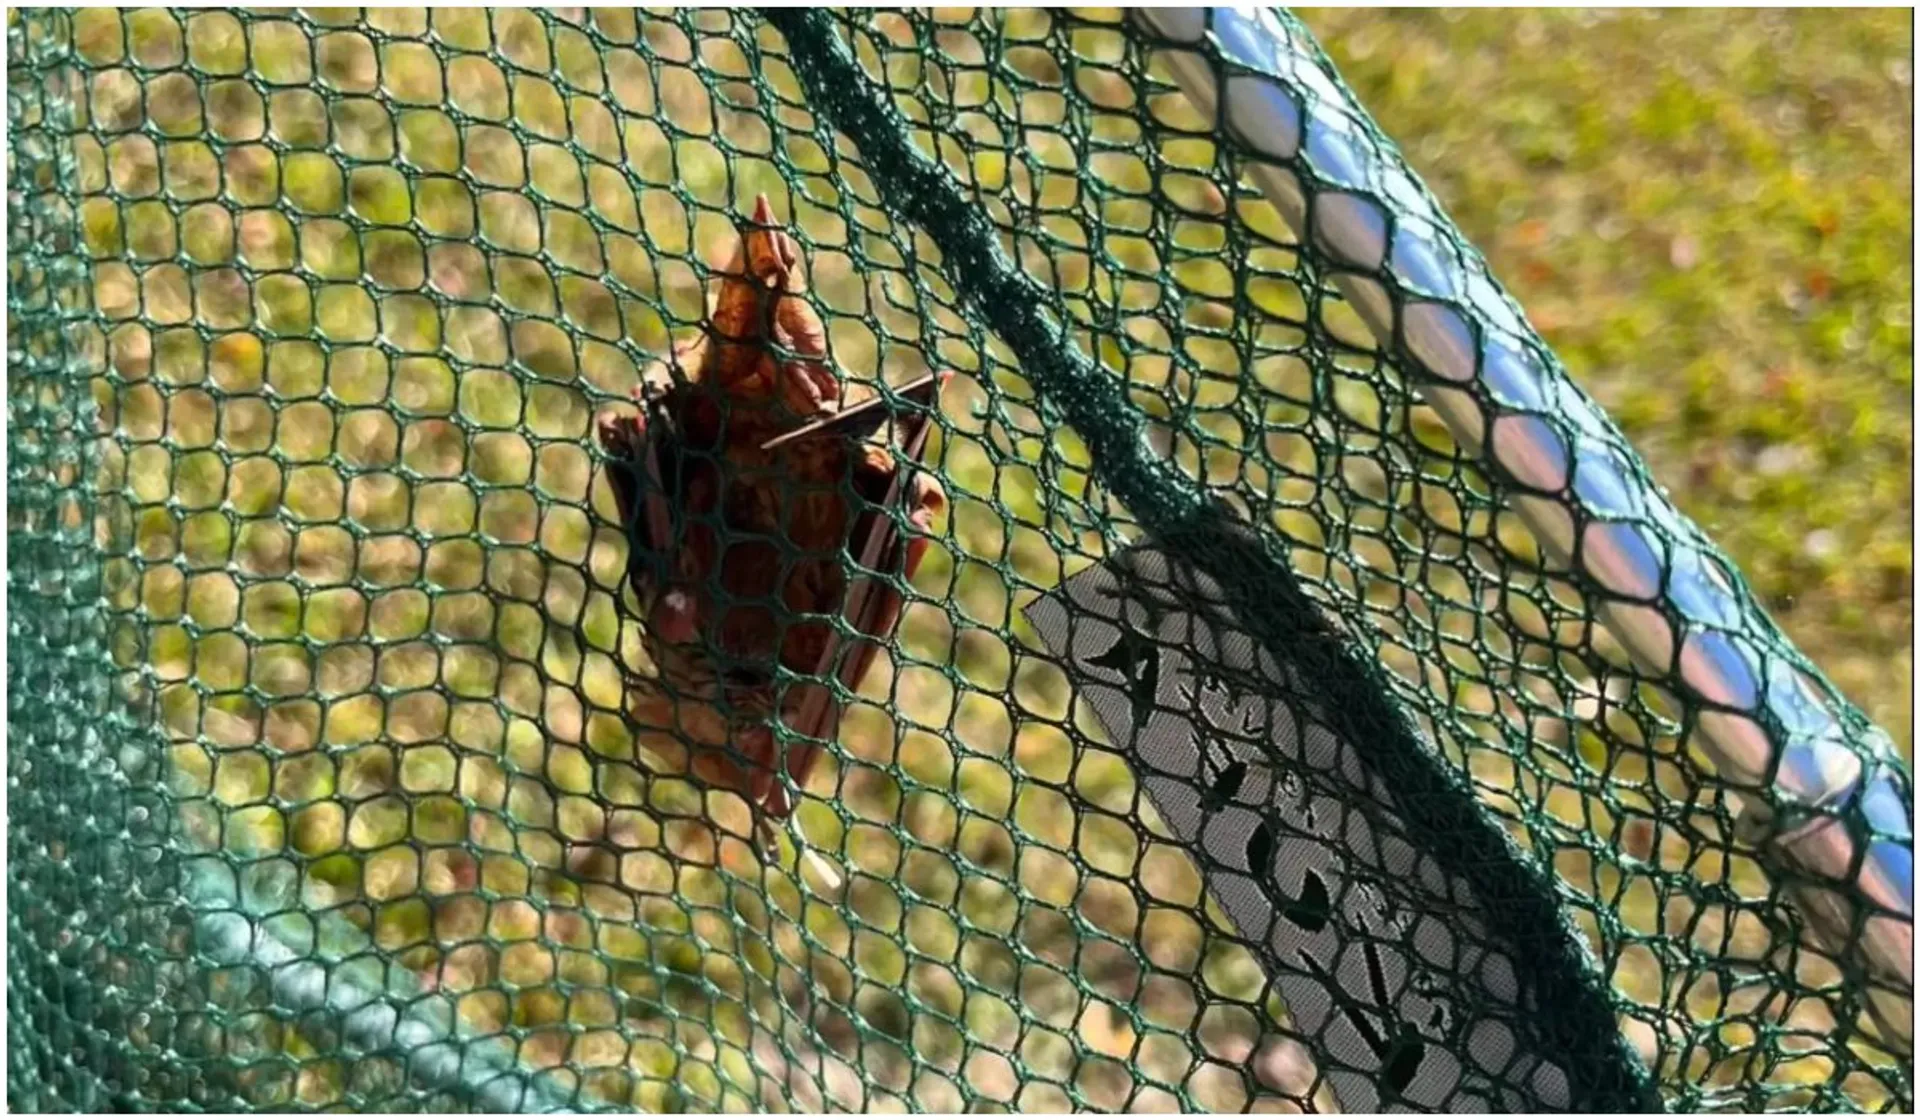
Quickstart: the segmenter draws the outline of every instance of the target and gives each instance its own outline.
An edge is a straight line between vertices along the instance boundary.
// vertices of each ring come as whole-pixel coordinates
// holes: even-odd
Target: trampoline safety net
[[[1894,747],[1795,650],[1535,334],[1291,15],[1258,9],[644,12],[559,9],[12,10],[8,15],[8,1103],[22,1110],[1270,1111],[1912,1110],[1911,780]],[[833,369],[872,388],[949,370],[919,461],[946,495],[913,578],[879,572],[905,608],[844,710],[770,847],[740,794],[675,764],[674,732],[635,721],[650,648],[599,428],[673,347],[699,339],[760,195],[794,244]]]

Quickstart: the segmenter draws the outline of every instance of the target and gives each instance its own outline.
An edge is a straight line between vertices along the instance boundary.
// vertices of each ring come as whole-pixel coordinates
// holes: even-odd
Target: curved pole
[[[1461,239],[1403,160],[1368,137],[1365,112],[1330,74],[1299,24],[1266,8],[1129,8],[1129,21],[1170,46],[1171,69],[1185,94],[1251,157],[1249,174],[1298,235],[1328,257],[1343,294],[1460,444],[1521,495],[1512,504],[1554,560],[1578,574],[1595,611],[1644,673],[1678,685],[1721,782],[1739,791],[1741,835],[1766,854],[1819,949],[1864,972],[1867,1008],[1889,1044],[1911,1059],[1914,943],[1911,781],[1888,738],[1809,671],[1776,626],[1728,577],[1731,566],[1663,494],[1638,482],[1637,458],[1600,408],[1573,384],[1476,255],[1462,259],[1450,246]]]

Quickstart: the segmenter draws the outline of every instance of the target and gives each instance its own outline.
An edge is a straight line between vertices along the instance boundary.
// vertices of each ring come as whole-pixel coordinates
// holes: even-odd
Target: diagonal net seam
[[[1777,888],[1770,891],[1757,891],[1752,893],[1758,895],[1771,894],[1771,898],[1763,901],[1757,898],[1746,903],[1746,907],[1753,907],[1755,902],[1759,903],[1758,909],[1765,913],[1768,921],[1786,921],[1786,928],[1778,931],[1775,936],[1775,945],[1786,958],[1790,968],[1800,971],[1804,982],[1821,983],[1821,981],[1808,976],[1807,971],[1810,965],[1815,977],[1823,971],[1829,976],[1833,975],[1833,965],[1828,961],[1820,960],[1821,954],[1816,953],[1800,954],[1805,941],[1799,934],[1798,924],[1790,907],[1783,913],[1779,904],[1780,894]],[[1860,981],[1856,979],[1849,986],[1841,988],[1824,987],[1824,991],[1831,996],[1837,997],[1838,1013],[1847,1018],[1857,1017],[1860,1011]],[[1668,776],[1677,780],[1673,784],[1683,789],[1691,786],[1702,792],[1698,795],[1708,800],[1710,805],[1717,798],[1720,787],[1711,782],[1702,783],[1690,773],[1695,767],[1680,768],[1677,772]],[[1581,831],[1570,831],[1556,838],[1559,844],[1569,848],[1577,846],[1592,851],[1598,849],[1598,854],[1613,850],[1607,847],[1604,839],[1590,838]],[[1626,660],[1619,649],[1616,647],[1607,651],[1612,655],[1617,666],[1614,671],[1627,681],[1644,688],[1645,686],[1639,683],[1645,680],[1633,668],[1630,664],[1624,664]],[[1897,1096],[1906,1091],[1902,1088],[1906,1079],[1897,1066],[1886,1065],[1880,1067],[1882,1072],[1869,1076],[1869,1078],[1891,1074],[1893,1079],[1891,1083],[1894,1092]],[[1589,927],[1603,923],[1613,926],[1614,930],[1619,930],[1620,924],[1612,919],[1610,911],[1597,905],[1592,916],[1594,920]],[[1731,815],[1723,810],[1719,823],[1722,836],[1731,838],[1733,834]],[[1603,794],[1604,800],[1614,802],[1612,809],[1617,812],[1621,805],[1618,787],[1608,790]],[[1389,618],[1368,620],[1377,623],[1384,620],[1387,633],[1394,634],[1400,630],[1399,621]],[[1459,471],[1472,471],[1473,465],[1470,460],[1457,456],[1452,469]],[[1663,869],[1650,869],[1657,880],[1663,879],[1669,884],[1674,884],[1685,880],[1676,880],[1670,872],[1662,874]],[[1510,724],[1505,730],[1509,753],[1517,753],[1512,744],[1516,737],[1514,725]],[[1819,1070],[1821,1065],[1809,1062],[1799,1062],[1799,1069],[1808,1075],[1819,1076],[1813,1072]],[[1579,603],[1581,599],[1570,593],[1573,589],[1566,586],[1561,595],[1561,602],[1571,601],[1570,605]],[[1616,691],[1624,691],[1621,687],[1623,682],[1618,678],[1607,683],[1606,690],[1601,695]],[[1074,40],[1076,49],[1084,50],[1086,43],[1093,41],[1091,36],[1083,34]],[[1621,971],[1616,963],[1619,950],[1615,949],[1610,954],[1609,971],[1617,973]],[[1703,962],[1707,968],[1717,972],[1725,966],[1709,958]],[[1626,803],[1631,808],[1640,807],[1632,803],[1637,801],[1644,805],[1644,798],[1637,796],[1637,789],[1628,795],[1633,799]],[[931,150],[936,142],[926,137],[915,137],[923,140],[922,146],[923,150]],[[1896,833],[1888,836],[1886,843],[1897,843],[1901,841],[1902,835],[1896,828]],[[1720,1047],[1711,1048],[1721,1050],[1729,1064],[1736,1063],[1737,1059]],[[1711,998],[1713,993],[1710,987],[1708,991],[1691,993],[1697,999],[1703,996]],[[1591,817],[1583,821],[1576,817],[1574,823],[1591,828]],[[1632,460],[1621,454],[1616,456],[1616,461],[1623,464],[1630,464]],[[1432,701],[1431,697],[1420,697],[1423,707],[1431,708]],[[1691,1094],[1696,1091],[1692,1085],[1681,1086],[1680,1092]],[[1666,710],[1670,712],[1679,706],[1668,697]],[[1891,772],[1896,781],[1896,793],[1898,788],[1898,782],[1904,780],[1897,770]],[[1680,729],[1671,719],[1666,725],[1670,729],[1669,734]],[[1886,1060],[1871,1057],[1873,1051],[1868,1049],[1866,1061],[1871,1062]],[[1510,790],[1500,788],[1497,793],[1504,799],[1510,795]],[[1732,845],[1735,852],[1739,852],[1744,846],[1736,840]],[[1360,349],[1372,349],[1364,342],[1364,335],[1360,335]],[[1096,318],[1090,325],[1097,331],[1102,325]],[[1726,974],[1707,977],[1710,982],[1720,980]],[[1843,1067],[1853,1064],[1846,1059],[1852,1056],[1848,1055],[1842,1059]],[[1625,890],[1615,891],[1615,899],[1625,894]],[[1577,390],[1567,386],[1564,391],[1577,394]],[[1423,567],[1420,572],[1423,578],[1428,576],[1427,570]],[[1216,172],[1222,178],[1228,177],[1229,172]],[[1518,760],[1523,764],[1535,761],[1525,758]],[[1857,1036],[1863,1043],[1870,1035]],[[1565,712],[1564,708],[1557,715],[1564,720]],[[912,110],[908,107],[907,116],[914,117]],[[1331,315],[1317,321],[1331,321]],[[1550,852],[1556,856],[1561,855],[1565,848],[1558,852]],[[1430,424],[1433,423],[1429,412],[1426,418]],[[1820,1020],[1818,1016],[1810,1021],[1817,1024]],[[1603,634],[1598,641],[1605,643],[1606,638]],[[1733,902],[1736,896],[1723,896]],[[1654,698],[1654,704],[1658,706],[1661,700]],[[1211,461],[1208,465],[1209,470],[1215,469]],[[1212,127],[1204,122],[1200,122],[1202,127]],[[1056,275],[1052,270],[1044,275]],[[1484,486],[1484,480],[1474,480]],[[1793,1062],[1789,1060],[1786,1064],[1793,1066]],[[1188,401],[1182,401],[1178,404],[1188,404]],[[1752,991],[1752,985],[1747,985],[1749,991]],[[1438,424],[1433,424],[1433,428],[1439,428]],[[1868,827],[1879,827],[1870,823]],[[1617,433],[1611,437],[1617,440]],[[1081,88],[1086,88],[1084,80]],[[1511,758],[1501,760],[1511,762]],[[924,34],[920,39],[924,43]],[[1871,1084],[1870,1080],[1862,1084]],[[1741,905],[1736,900],[1734,905]],[[1586,414],[1591,415],[1590,408]],[[1615,699],[1609,695],[1608,700]],[[1456,665],[1459,659],[1455,656]],[[1630,1029],[1633,1023],[1629,1020]],[[946,143],[944,139],[938,143]],[[1548,572],[1553,569],[1549,565]],[[1405,652],[1389,650],[1389,652]],[[903,106],[906,99],[902,98]],[[1674,997],[1667,995],[1669,1000]],[[1068,256],[1074,255],[1069,251]],[[1750,878],[1749,883],[1755,882]],[[1808,961],[1809,956],[1814,960]],[[1642,971],[1637,969],[1628,971]],[[1023,228],[1020,233],[1026,232]],[[1629,937],[1632,931],[1628,930]],[[1349,319],[1349,324],[1354,321]],[[1582,415],[1576,412],[1576,416]],[[1551,603],[1548,609],[1552,609]],[[1613,718],[1618,718],[1616,714]]]
[[[182,854],[215,851],[237,879],[294,884],[245,926],[334,914],[454,1004],[464,1035],[502,1043],[567,1099],[651,1107],[1244,1107],[1253,1100],[1327,1106],[1317,1049],[1264,994],[1270,981],[1204,900],[1205,869],[1164,841],[1123,758],[1089,726],[1058,666],[1034,654],[1016,607],[1138,533],[1047,394],[956,296],[934,240],[894,219],[863,155],[813,117],[781,37],[745,16],[561,12],[268,16],[142,12],[51,16],[9,103],[75,104],[43,142],[74,155],[38,196],[50,231],[75,220],[90,261],[47,255],[92,291],[62,359],[39,351],[38,382],[75,420],[13,421],[9,433],[78,431],[81,381],[102,401],[101,473],[53,475],[100,511],[107,632],[122,694],[95,700],[120,752],[99,776],[137,789],[156,901]],[[1124,429],[1141,409],[1166,458],[1243,514],[1267,521],[1309,596],[1399,677],[1395,693],[1560,883],[1623,1002],[1624,1024],[1675,1104],[1764,1106],[1911,1099],[1900,1070],[1825,1037],[1823,993],[1846,1001],[1828,961],[1760,925],[1773,892],[1710,787],[1673,762],[1685,714],[1613,650],[1487,479],[1365,338],[1316,249],[1300,247],[1140,40],[1106,17],[1017,12],[950,19],[879,12],[855,38],[861,57],[995,221],[1045,232],[1016,242],[1015,259],[1059,296],[1084,349],[1128,377],[1105,422]],[[806,247],[838,361],[858,376],[903,380],[935,361],[974,371],[933,455],[955,504],[894,652],[801,813],[805,835],[850,874],[846,893],[758,869],[705,820],[729,810],[681,782],[649,778],[620,719],[622,549],[583,443],[595,408],[622,395],[640,363],[697,324],[709,262],[746,200],[772,192]],[[349,1014],[275,1005],[265,971],[192,948],[177,917],[154,907],[87,962],[114,985],[97,999],[72,970],[37,988],[83,1001],[31,1021],[49,1039],[77,1023],[135,1074],[128,1100],[316,1107],[444,1104],[394,1046],[345,1050]],[[113,845],[65,825],[95,787],[84,770],[40,789],[48,825],[22,861],[52,909],[21,943],[52,946],[73,913],[73,868],[108,867]],[[91,754],[61,725],[20,755],[46,771]],[[83,650],[55,663],[83,693],[110,679]],[[142,752],[156,707],[171,742]]]
[[[1575,581],[1595,614],[1683,715],[1695,754],[1689,761],[1740,808],[1733,830],[1780,886],[1763,905],[1791,925],[1792,941],[1834,955],[1845,982],[1832,994],[1838,1018],[1857,1021],[1864,1006],[1872,1020],[1857,1037],[1877,1050],[1903,1056],[1911,1046],[1911,781],[1885,736],[1833,690],[1759,609],[1725,557],[1663,499],[1609,420],[1570,382],[1471,249],[1449,233],[1431,197],[1370,124],[1297,22],[1283,14],[1217,11],[1134,14],[1183,45],[1196,42],[1208,23],[1221,50],[1234,56],[1230,77],[1209,79],[1198,54],[1172,54],[1184,90],[1209,106],[1219,97],[1222,126],[1267,161],[1253,164],[1254,179],[1279,198],[1295,226],[1310,222],[1317,243],[1349,271],[1334,274],[1376,337],[1390,338],[1425,399],[1460,440],[1517,491],[1509,501],[1558,565],[1575,564]],[[1554,401],[1549,424],[1532,410],[1542,399]]]
[[[1511,502],[1557,564],[1571,565],[1592,612],[1623,642],[1644,674],[1678,687],[1715,779],[1737,793],[1737,829],[1786,887],[1785,900],[1820,947],[1837,954],[1888,1047],[1910,1050],[1911,928],[1910,781],[1886,737],[1832,689],[1759,609],[1725,557],[1643,480],[1645,473],[1612,423],[1571,383],[1472,250],[1434,232],[1445,223],[1430,195],[1365,119],[1315,46],[1288,17],[1258,12],[1142,12],[1133,16],[1182,44],[1196,43],[1211,24],[1213,41],[1233,59],[1231,77],[1215,78],[1197,53],[1173,54],[1183,88],[1203,106],[1218,103],[1223,128],[1273,162],[1256,161],[1252,175],[1335,260],[1373,274],[1334,273],[1376,338],[1391,339],[1427,402],[1495,474],[1522,491]],[[1551,424],[1533,411],[1541,400],[1552,400]],[[1382,284],[1405,297],[1389,305]]]

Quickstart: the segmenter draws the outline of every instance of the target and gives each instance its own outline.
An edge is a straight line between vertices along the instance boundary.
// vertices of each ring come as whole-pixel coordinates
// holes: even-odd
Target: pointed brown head
[[[801,270],[797,243],[780,226],[766,194],[762,193],[757,197],[751,225],[744,232],[744,271],[748,278],[770,291],[785,293],[799,293],[805,291],[805,280]]]
[[[717,343],[701,375],[738,403],[778,397],[795,417],[812,418],[839,399],[840,387],[827,359],[826,329],[818,313],[805,298],[807,284],[797,242],[780,227],[766,194],[758,196],[750,222],[743,224],[741,241],[715,295],[711,317]]]

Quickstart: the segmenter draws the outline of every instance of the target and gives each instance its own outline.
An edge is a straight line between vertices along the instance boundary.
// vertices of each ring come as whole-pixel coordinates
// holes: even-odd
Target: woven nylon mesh
[[[1140,534],[1091,459],[925,231],[901,220],[893,179],[807,98],[786,37],[751,12],[407,11],[94,11],[9,14],[9,1097],[23,1109],[628,1108],[655,1110],[1334,1109],[1329,1048],[1278,999],[1274,976],[1208,898],[1208,856],[1170,841],[1121,745],[1103,741],[1021,609]],[[1629,664],[1509,509],[1509,495],[1456,447],[1201,115],[1116,14],[867,13],[829,26],[907,127],[891,139],[935,158],[1051,300],[1070,341],[1120,379],[1169,461],[1262,527],[1304,592],[1380,671],[1346,683],[1397,708],[1513,838],[1592,955],[1597,998],[1625,1044],[1580,1043],[1678,1108],[1912,1107],[1907,1068],[1855,1031],[1859,1006],[1833,959],[1806,949],[1717,787],[1687,756],[1685,707]],[[957,368],[928,457],[952,499],[899,631],[806,792],[798,820],[846,885],[771,866],[714,822],[726,797],[652,771],[622,713],[622,676],[637,647],[624,550],[590,432],[651,357],[698,330],[713,269],[760,191],[801,242],[836,361],[852,378],[898,381]],[[1513,1107],[1547,1107],[1535,1084],[1497,1084]]]

